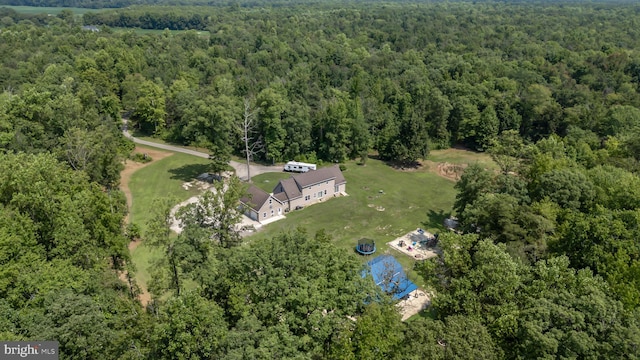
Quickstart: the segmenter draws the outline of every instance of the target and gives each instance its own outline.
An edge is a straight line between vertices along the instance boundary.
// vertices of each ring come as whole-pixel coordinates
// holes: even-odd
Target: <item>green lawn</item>
[[[412,258],[389,249],[385,243],[419,227],[434,233],[443,231],[442,223],[451,211],[455,197],[454,182],[439,176],[426,168],[407,172],[394,169],[381,161],[370,159],[364,167],[348,161],[345,173],[348,197],[337,197],[287,214],[287,218],[268,225],[247,240],[251,242],[274,236],[283,231],[290,231],[299,227],[305,228],[311,236],[323,228],[333,239],[337,246],[356,256],[354,249],[357,240],[363,237],[375,239],[378,249],[377,254],[392,253],[408,271],[409,277],[421,287],[425,283],[412,269],[414,262]],[[141,226],[143,234],[149,217],[149,209],[154,198],[173,195],[179,202],[197,194],[197,190],[186,191],[180,186],[206,170],[209,160],[184,154],[177,153],[139,170],[133,174],[129,185],[133,198],[130,220]],[[490,168],[496,167],[488,155],[456,150],[433,151],[428,160],[436,162],[462,163],[479,162]],[[150,262],[158,253],[143,244],[131,253],[137,269],[137,280],[143,287],[149,279],[148,270]],[[288,173],[280,172],[253,176],[253,184],[271,192],[279,180],[292,175]],[[372,258],[360,257],[363,262]]]
[[[207,171],[210,160],[180,153],[174,153],[174,154],[162,160],[152,164],[137,171],[132,175],[129,185],[132,195],[132,206],[130,216],[130,221],[138,224],[144,232],[146,222],[149,220],[150,214],[149,210],[155,198],[166,197],[174,197],[180,202],[200,193],[197,189],[184,190],[181,184],[192,180],[199,175]]]
[[[480,153],[459,149],[451,148],[453,149],[435,150],[429,152],[428,160],[438,163],[465,164],[477,163],[490,170],[499,170],[498,165],[494,162],[489,154],[485,153]]]
[[[100,9],[77,8],[73,7],[45,7],[23,6],[0,5],[0,7],[4,7],[12,9],[19,13],[30,14],[52,14],[56,15],[59,14],[64,10],[70,10],[76,15],[85,14],[83,13],[99,11]]]
[[[138,285],[142,288],[149,290],[147,285],[151,279],[150,272],[153,260],[159,258],[160,254],[159,249],[153,248],[147,245],[144,242],[131,252],[131,258],[136,268],[135,279]]]
[[[347,169],[344,173],[347,183],[346,191],[350,196],[331,199],[288,214],[286,219],[265,226],[263,230],[250,237],[249,241],[259,241],[264,238],[271,237],[282,231],[289,231],[302,226],[312,235],[323,228],[334,240],[336,245],[353,254],[356,241],[363,237],[375,239],[379,255],[388,251],[396,257],[408,271],[412,268],[413,259],[389,249],[386,243],[419,227],[435,232],[443,231],[442,222],[451,210],[455,197],[454,183],[426,170],[422,171],[404,172],[396,170],[377,160],[369,160],[366,166],[360,166],[353,162],[347,163]],[[265,180],[269,180],[268,184],[273,184],[275,174],[264,174],[253,177],[255,185],[263,185]],[[410,271],[410,277],[420,285],[424,282]]]
[[[252,181],[254,185],[269,193],[273,191],[273,190],[280,180],[285,179],[291,177],[292,173],[282,172],[278,172],[274,173],[267,173],[256,176],[252,176]]]
[[[181,153],[175,153],[168,157],[141,169],[133,173],[129,185],[132,195],[132,205],[130,215],[130,221],[138,224],[143,232],[146,228],[146,223],[150,217],[150,210],[153,199],[168,196],[175,197],[179,203],[202,192],[194,189],[184,190],[181,185],[185,182],[190,181],[200,174],[206,171],[209,160]],[[137,268],[136,279],[140,285],[145,288],[149,280],[149,268],[151,261],[159,255],[157,250],[149,247],[144,242],[131,253],[133,263]]]

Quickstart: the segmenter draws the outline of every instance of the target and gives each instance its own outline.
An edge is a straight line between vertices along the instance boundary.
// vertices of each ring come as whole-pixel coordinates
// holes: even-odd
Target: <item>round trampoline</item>
[[[371,239],[363,238],[358,241],[357,247],[356,245],[356,250],[359,254],[366,255],[370,255],[376,252],[376,248],[375,241]]]

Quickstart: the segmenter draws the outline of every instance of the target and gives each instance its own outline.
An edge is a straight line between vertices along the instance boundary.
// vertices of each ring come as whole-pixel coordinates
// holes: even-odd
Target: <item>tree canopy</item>
[[[55,16],[27,14],[0,7],[0,313],[0,338],[14,340],[57,339],[66,358],[174,359],[178,358],[389,359],[639,358],[640,233],[640,40],[637,4],[620,2],[363,2],[215,2],[170,0],[160,3],[192,6],[141,6],[86,13],[81,19],[68,10]],[[136,299],[125,226],[126,202],[118,188],[122,163],[134,146],[121,132],[123,117],[129,120],[130,130],[166,141],[208,149],[214,173],[225,170],[230,157],[248,152],[246,118],[252,118],[250,139],[264,147],[253,158],[272,164],[292,160],[331,163],[372,156],[397,164],[423,162],[431,150],[456,146],[490,154],[498,165],[497,171],[471,163],[455,186],[458,192],[453,210],[464,234],[441,233],[438,257],[415,265],[433,295],[430,310],[403,324],[395,306],[361,274],[364,265],[353,255],[340,250],[322,233],[308,235],[302,228],[259,242],[244,243],[235,229],[242,186],[236,178],[205,195],[201,201],[172,214],[173,201],[157,200],[145,239],[162,253],[151,280],[153,300],[145,310]],[[3,0],[9,4],[124,7],[131,1]],[[175,216],[183,223],[179,236],[169,230]]]

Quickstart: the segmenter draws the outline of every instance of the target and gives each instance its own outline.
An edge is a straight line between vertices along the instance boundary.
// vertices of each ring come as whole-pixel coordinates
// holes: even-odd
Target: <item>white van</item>
[[[300,162],[291,161],[284,165],[284,171],[291,172],[305,173],[311,170],[316,170],[316,164],[314,164],[304,163]]]

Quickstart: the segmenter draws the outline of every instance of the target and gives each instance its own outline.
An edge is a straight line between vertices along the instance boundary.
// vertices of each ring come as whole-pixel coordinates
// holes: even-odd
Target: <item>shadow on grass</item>
[[[400,171],[409,170],[413,170],[418,169],[422,164],[418,161],[407,161],[389,160],[385,159],[378,155],[369,155],[369,158],[377,160],[382,161],[388,166],[396,170],[402,170]]]
[[[436,228],[440,230],[445,230],[444,224],[444,220],[451,216],[450,212],[445,213],[443,210],[437,212],[433,210],[429,210],[427,214],[428,221],[422,222],[422,226],[426,228]]]
[[[171,179],[175,179],[185,181],[191,181],[197,178],[200,174],[207,173],[210,169],[210,164],[188,164],[177,168],[171,169],[168,171],[172,174]]]

